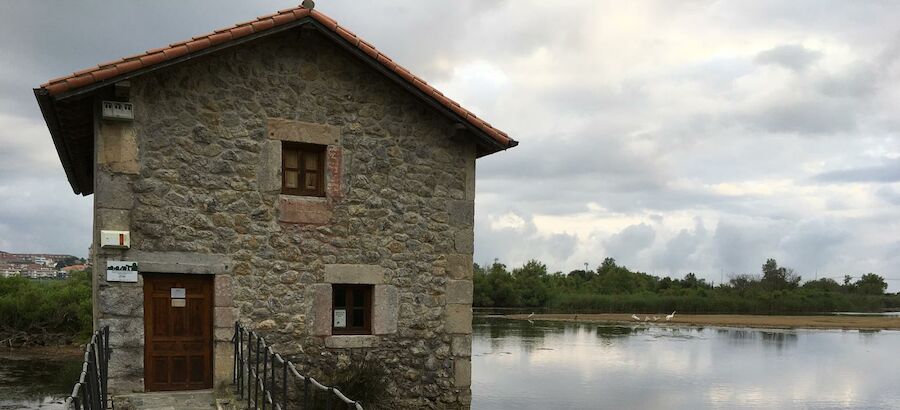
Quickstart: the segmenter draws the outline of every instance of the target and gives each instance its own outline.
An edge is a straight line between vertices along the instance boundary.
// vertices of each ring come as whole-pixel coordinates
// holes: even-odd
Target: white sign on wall
[[[342,309],[334,309],[334,328],[342,328],[346,327],[346,310]]]
[[[107,282],[137,282],[138,268],[137,262],[131,261],[107,261]]]
[[[170,295],[172,299],[184,299],[186,296],[185,288],[171,288],[170,291]]]

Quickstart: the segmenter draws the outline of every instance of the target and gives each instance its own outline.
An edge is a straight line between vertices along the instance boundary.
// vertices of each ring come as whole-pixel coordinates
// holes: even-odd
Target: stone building
[[[170,46],[96,66],[44,84],[34,91],[74,193],[94,196],[93,290],[95,327],[110,325],[112,337],[111,389],[115,392],[209,388],[231,383],[233,325],[236,320],[264,334],[279,351],[294,355],[307,371],[324,373],[357,360],[373,360],[387,369],[389,391],[398,408],[466,408],[470,400],[470,376],[473,229],[476,158],[516,146],[515,141],[448,98],[319,11],[297,7]]]

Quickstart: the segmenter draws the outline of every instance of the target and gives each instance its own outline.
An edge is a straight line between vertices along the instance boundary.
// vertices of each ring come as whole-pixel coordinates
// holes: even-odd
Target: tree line
[[[559,272],[549,273],[545,264],[533,259],[519,267],[508,271],[507,266],[497,261],[488,266],[474,265],[474,306],[479,307],[538,307],[566,311],[661,313],[676,310],[687,313],[734,313],[755,314],[810,313],[842,311],[856,311],[873,312],[900,307],[900,295],[885,294],[887,284],[883,277],[873,273],[864,274],[854,281],[848,274],[840,283],[828,277],[804,282],[793,269],[779,265],[775,259],[769,259],[762,265],[760,273],[732,275],[726,283],[713,284],[693,273],[688,273],[682,278],[659,277],[630,269],[617,263],[613,258],[606,258],[596,270],[574,270],[566,274]]]

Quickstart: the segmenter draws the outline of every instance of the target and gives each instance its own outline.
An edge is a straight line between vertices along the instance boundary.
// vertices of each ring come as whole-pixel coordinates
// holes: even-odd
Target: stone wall
[[[140,388],[134,378],[142,376],[142,314],[140,284],[105,284],[101,270],[107,257],[139,261],[141,268],[216,275],[217,380],[230,381],[229,331],[223,325],[236,318],[267,335],[270,342],[316,376],[326,374],[353,361],[373,360],[388,369],[388,390],[399,408],[468,408],[470,398],[471,313],[475,144],[452,139],[452,123],[379,73],[312,30],[293,30],[132,79],[130,96],[135,108],[135,122],[125,127],[102,123],[98,129],[95,207],[96,229],[131,229],[131,251],[96,251],[99,324],[113,324],[119,366],[110,374],[120,388]],[[328,144],[328,195],[323,200],[280,196],[280,139],[313,138]],[[329,335],[331,282],[350,280],[335,271],[375,284],[375,335],[363,338]],[[107,155],[106,150],[129,152],[134,156]],[[380,271],[379,277],[353,271]]]

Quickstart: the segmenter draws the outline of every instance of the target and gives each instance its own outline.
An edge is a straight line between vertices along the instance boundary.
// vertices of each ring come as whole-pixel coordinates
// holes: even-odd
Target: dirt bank
[[[682,315],[677,313],[671,321],[665,321],[665,314],[658,314],[659,321],[652,321],[653,315],[640,315],[642,319],[646,316],[652,318],[649,322],[633,320],[630,314],[535,314],[530,320],[576,321],[581,322],[640,324],[655,325],[710,326],[765,328],[799,328],[822,329],[900,330],[900,317],[894,316],[783,316],[751,315]],[[529,319],[528,315],[522,314],[502,316],[506,318],[523,320]]]

